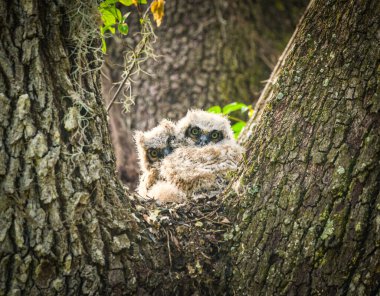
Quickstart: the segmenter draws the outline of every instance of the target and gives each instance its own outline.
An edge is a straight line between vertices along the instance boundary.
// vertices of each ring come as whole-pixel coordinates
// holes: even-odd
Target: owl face
[[[185,117],[178,122],[176,132],[178,140],[182,142],[184,145],[193,146],[198,146],[200,147],[211,144],[220,144],[233,139],[233,133],[228,119],[220,115],[200,110],[190,110]]]
[[[158,169],[163,158],[168,155],[173,151],[174,147],[173,143],[175,139],[175,129],[174,124],[170,121],[166,120],[162,120],[159,125],[149,131],[145,132],[137,131],[135,134],[135,139],[137,147],[138,157],[139,155],[140,166],[143,171],[148,171],[153,168]]]
[[[190,125],[186,131],[184,136],[192,140],[196,146],[204,146],[210,143],[210,142],[215,143],[217,143],[221,141],[224,137],[222,131],[217,130],[213,130],[209,132],[201,129],[200,127],[196,126],[192,126]]]

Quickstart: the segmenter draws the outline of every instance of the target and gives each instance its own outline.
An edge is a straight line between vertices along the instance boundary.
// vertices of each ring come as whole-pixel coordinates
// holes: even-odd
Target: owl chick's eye
[[[217,131],[215,130],[210,133],[210,137],[212,141],[217,142],[221,141],[223,139],[223,135],[221,131]]]
[[[151,161],[155,161],[158,160],[159,156],[158,150],[156,149],[152,148],[148,150],[148,156]]]
[[[189,136],[194,137],[192,138],[196,138],[200,136],[201,132],[200,128],[198,127],[190,127],[188,132]]]

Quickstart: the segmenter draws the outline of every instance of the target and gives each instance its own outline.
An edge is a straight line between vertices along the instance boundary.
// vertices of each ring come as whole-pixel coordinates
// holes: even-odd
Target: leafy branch
[[[164,0],[155,0],[149,5],[144,14],[142,14],[142,9],[141,5],[147,4],[147,0],[106,0],[100,4],[98,8],[101,15],[102,23],[100,30],[102,41],[102,49],[103,53],[106,53],[106,32],[110,32],[112,35],[116,34],[116,30],[123,35],[127,35],[129,31],[129,27],[127,23],[127,19],[131,12],[122,15],[121,10],[116,7],[117,3],[127,6],[136,6],[139,15],[141,27],[139,34],[141,38],[135,48],[126,53],[126,69],[123,75],[123,80],[119,83],[119,87],[105,110],[108,112],[117,98],[124,86],[127,86],[126,90],[129,91],[129,95],[126,95],[125,99],[123,100],[124,110],[128,112],[130,106],[134,104],[131,90],[132,82],[131,76],[136,75],[143,71],[139,65],[150,57],[155,58],[154,52],[151,44],[155,43],[156,37],[148,13],[150,10],[158,27],[161,25],[164,14]]]
[[[140,5],[144,5],[147,4],[147,0],[105,0],[99,4],[98,10],[99,10],[101,16],[102,24],[100,27],[100,31],[102,39],[102,49],[103,53],[106,53],[106,43],[105,39],[106,35],[106,32],[110,32],[112,35],[116,35],[116,29],[121,34],[126,36],[129,32],[129,27],[127,23],[127,19],[130,14],[130,12],[123,15],[122,14],[120,9],[116,7],[117,3],[121,4],[128,7],[133,5],[137,7],[138,12],[140,16],[140,20],[144,18],[141,15],[141,9]],[[149,7],[151,11],[158,27],[161,25],[164,14],[164,0],[154,0]]]
[[[235,116],[231,115],[231,113],[238,111],[242,113],[247,113],[249,119],[253,116],[254,112],[254,111],[251,105],[247,105],[243,103],[235,102],[234,102],[222,107],[217,105],[215,106],[210,107],[207,111],[211,113],[227,115],[229,120],[233,122],[235,122],[231,127],[234,133],[235,138],[238,138],[242,130],[245,126],[247,122]]]

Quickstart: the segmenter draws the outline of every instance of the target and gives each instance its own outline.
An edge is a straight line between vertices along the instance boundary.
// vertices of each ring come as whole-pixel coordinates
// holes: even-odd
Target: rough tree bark
[[[1,128],[0,163],[0,295],[74,295],[119,295],[125,293],[132,294],[137,291],[137,274],[139,269],[162,265],[166,266],[168,256],[160,256],[153,244],[146,248],[143,234],[145,227],[135,215],[131,216],[131,206],[124,199],[125,194],[114,173],[114,157],[109,137],[100,89],[99,63],[93,50],[99,45],[96,20],[97,5],[96,1],[84,3],[80,1],[50,1],[0,1],[1,20],[0,63],[0,123]],[[143,258],[146,251],[153,260]]]
[[[165,21],[156,31],[158,39],[154,46],[158,61],[150,60],[142,67],[153,76],[142,75],[133,86],[133,92],[136,96],[136,104],[130,113],[124,114],[120,105],[115,105],[110,113],[110,124],[117,162],[117,169],[122,180],[132,187],[137,183],[138,169],[132,136],[133,129],[145,130],[154,127],[162,118],[179,119],[191,108],[205,108],[219,104],[223,105],[235,101],[239,101],[251,104],[256,101],[264,85],[263,80],[267,79],[295,28],[296,24],[309,0],[275,1],[227,1],[223,0],[205,1],[189,1],[177,0],[165,2]],[[125,43],[132,44],[132,39],[116,40],[109,45],[109,52],[103,70],[105,79],[103,79],[104,95],[106,101],[111,99],[115,91],[110,89],[112,84],[121,80],[120,76],[123,70],[123,52],[127,48]],[[136,25],[131,27],[132,32],[136,29]]]
[[[379,59],[380,55],[379,36],[379,1],[313,1],[284,56],[263,93],[259,104],[263,109],[247,129],[246,137],[247,153],[247,164],[239,173],[239,179],[235,188],[237,193],[236,200],[230,201],[226,207],[231,210],[231,217],[236,216],[233,242],[232,242],[230,289],[238,295],[250,294],[261,295],[379,295],[380,279],[380,214],[380,172]]]
[[[259,121],[249,126],[247,160],[223,200],[168,208],[140,203],[118,183],[114,169],[114,160],[99,88],[99,75],[93,49],[97,38],[94,39],[96,3],[40,1],[2,1],[0,7],[5,15],[1,18],[0,49],[0,116],[1,148],[0,177],[0,295],[52,295],[195,294],[272,294],[375,295],[379,293],[379,140],[379,44],[377,40],[379,5],[376,1],[314,1],[304,18],[282,64],[262,97],[265,108]],[[78,46],[78,41],[91,47]]]

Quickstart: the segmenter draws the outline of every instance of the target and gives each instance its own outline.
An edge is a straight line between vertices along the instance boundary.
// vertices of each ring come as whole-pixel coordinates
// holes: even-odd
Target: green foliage
[[[133,0],[119,0],[119,2],[126,6],[136,5],[136,3],[141,4],[147,4],[147,1],[145,0],[137,0],[139,1]]]
[[[248,108],[247,105],[246,105],[242,103],[234,102],[232,103],[227,105],[223,107],[222,112],[223,114],[227,115],[235,111],[242,110],[244,108]]]
[[[234,133],[236,139],[238,137],[242,129],[245,127],[246,123],[247,122],[240,121],[236,123],[231,126],[232,129]]]
[[[125,35],[127,35],[129,31],[129,28],[127,24],[125,23],[121,23],[123,24],[118,24],[118,28],[119,32]]]
[[[119,33],[123,35],[127,35],[129,31],[129,27],[126,22],[128,17],[130,13],[123,15],[120,10],[116,6],[117,3],[127,6],[142,4],[147,4],[147,0],[105,0],[99,4],[98,10],[99,10],[101,16],[102,24],[100,28],[101,35],[102,39],[102,50],[104,54],[106,51],[105,33],[108,31],[113,34],[117,33],[116,32],[116,28]]]
[[[208,112],[216,114],[220,114],[227,115],[229,120],[233,123],[231,127],[234,133],[235,139],[237,139],[240,134],[240,133],[246,124],[246,121],[231,115],[231,113],[238,111],[242,113],[247,113],[248,118],[252,117],[253,113],[253,109],[251,105],[247,105],[243,103],[235,102],[233,102],[223,107],[219,106],[214,106],[210,107],[207,111]]]
[[[207,111],[208,112],[217,114],[222,113],[222,108],[219,106],[212,106],[214,107],[210,107]]]

